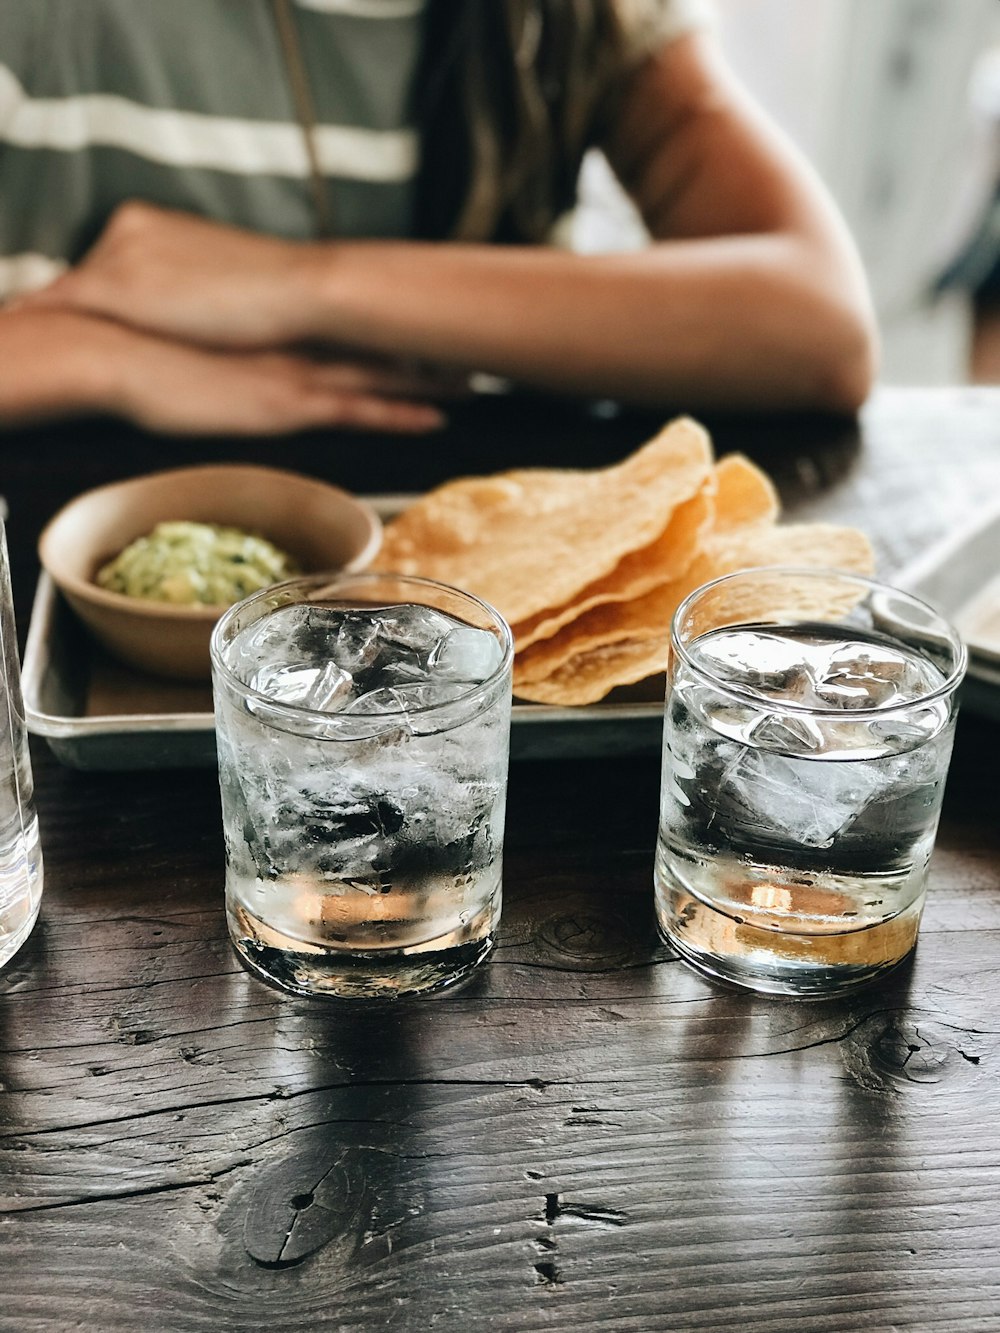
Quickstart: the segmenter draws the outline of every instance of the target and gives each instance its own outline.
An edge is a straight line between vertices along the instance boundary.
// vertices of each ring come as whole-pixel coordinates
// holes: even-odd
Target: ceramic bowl
[[[56,514],[42,533],[39,544],[40,561],[74,611],[103,646],[120,659],[147,672],[187,680],[207,679],[210,674],[209,643],[212,628],[225,607],[176,605],[139,599],[102,589],[94,581],[98,569],[160,521],[185,520],[229,525],[260,534],[295,558],[305,572],[363,569],[375,556],[383,538],[380,520],[368,504],[334,485],[284,470],[252,465],[219,464],[158,472],[91,490],[77,497]]]

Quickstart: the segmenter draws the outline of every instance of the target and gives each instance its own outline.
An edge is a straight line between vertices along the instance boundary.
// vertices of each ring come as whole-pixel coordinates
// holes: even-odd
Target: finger
[[[358,360],[349,360],[344,362],[324,363],[317,367],[317,382],[328,388],[338,389],[344,392],[408,398],[444,397],[455,398],[469,394],[468,377],[454,373],[441,375],[414,368],[390,366]]]
[[[430,404],[409,400],[384,397],[374,394],[351,392],[312,394],[309,408],[317,413],[309,424],[332,424],[365,430],[418,434],[439,430],[447,424],[447,418],[438,408]]]

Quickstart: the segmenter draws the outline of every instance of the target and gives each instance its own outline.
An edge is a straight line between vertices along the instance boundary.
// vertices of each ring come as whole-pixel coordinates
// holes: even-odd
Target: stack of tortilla
[[[494,606],[511,625],[515,640],[514,693],[521,699],[549,704],[582,705],[603,699],[614,689],[662,673],[669,663],[669,624],[677,606],[692,590],[713,579],[745,568],[775,565],[833,568],[854,573],[872,572],[872,547],[858,530],[824,524],[779,525],[779,501],[769,478],[744,456],[730,455],[715,463],[709,434],[693,420],[681,417],[622,462],[604,469],[526,469],[450,482],[423,496],[389,525],[375,568],[432,578],[473,593]]]

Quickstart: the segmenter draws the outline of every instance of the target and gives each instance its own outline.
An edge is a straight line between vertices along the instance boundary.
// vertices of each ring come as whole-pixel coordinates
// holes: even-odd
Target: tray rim
[[[100,714],[91,716],[75,716],[47,712],[37,706],[38,688],[50,668],[51,654],[48,634],[61,597],[50,576],[41,570],[36,588],[30,617],[22,670],[26,725],[29,733],[48,739],[78,739],[109,735],[209,732],[215,729],[214,712]],[[660,721],[663,711],[663,702],[622,702],[567,706],[515,702],[512,707],[512,725],[519,728],[552,725],[595,726]]]
[[[128,734],[146,731],[209,731],[215,729],[213,712],[111,714],[87,716],[73,716],[46,712],[34,704],[36,683],[40,684],[50,666],[51,656],[48,634],[60,595],[48,572],[42,571],[39,576],[31,612],[22,669],[22,685],[26,725],[29,733],[47,738],[76,738],[89,735]]]
[[[1000,542],[1000,505],[993,503],[974,513],[969,524],[947,534],[901,568],[892,580],[895,585],[925,600],[951,621],[960,607],[935,605],[938,600],[927,591],[927,584],[942,570],[961,559],[962,553],[995,529]],[[996,687],[1000,685],[1000,653],[994,648],[971,637],[963,636],[969,654],[967,674],[983,683]]]
[[[62,596],[44,569],[39,575],[31,610],[22,668],[26,728],[33,735],[54,740],[81,740],[106,736],[208,733],[214,731],[214,714],[211,710],[194,712],[101,714],[78,716],[47,712],[37,706],[38,689],[52,661],[48,633]],[[515,702],[512,707],[512,726],[519,728],[570,727],[600,730],[603,725],[659,721],[662,717],[664,701],[595,703],[575,707]],[[963,530],[949,534],[899,570],[893,582],[922,596],[923,584],[936,570],[994,525],[1000,526],[1000,506],[989,505]],[[971,641],[968,675],[994,690],[1000,686],[1000,661]],[[392,517],[418,497],[416,492],[386,492],[360,496],[383,518]]]

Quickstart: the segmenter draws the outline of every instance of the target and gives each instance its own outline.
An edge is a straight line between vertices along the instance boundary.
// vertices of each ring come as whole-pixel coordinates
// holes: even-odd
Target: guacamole
[[[95,580],[102,588],[128,596],[177,604],[228,606],[257,591],[301,572],[293,558],[262,537],[232,527],[188,521],[171,521],[159,523],[150,533],[135,540],[114,559],[99,570]]]

